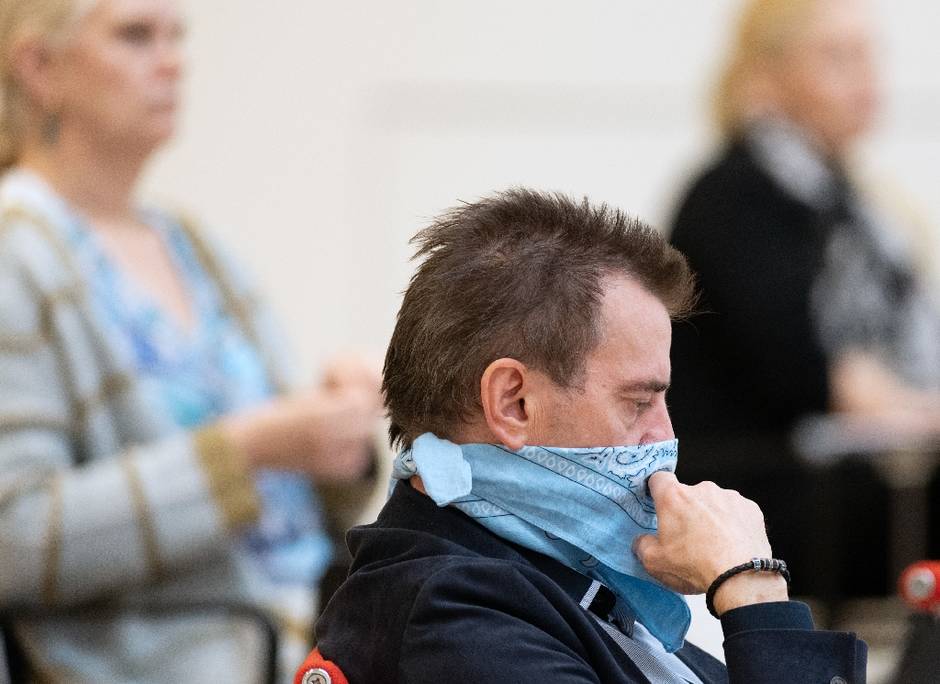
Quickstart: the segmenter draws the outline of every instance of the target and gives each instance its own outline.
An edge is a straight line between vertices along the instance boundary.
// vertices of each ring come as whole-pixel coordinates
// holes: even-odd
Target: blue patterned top
[[[156,401],[163,401],[178,428],[192,430],[228,414],[268,401],[273,392],[262,359],[236,321],[226,311],[216,281],[205,271],[184,231],[160,214],[148,213],[141,216],[161,238],[191,298],[196,317],[192,329],[185,329],[156,304],[155,300],[114,263],[93,231],[75,221],[68,237],[92,284],[92,304],[95,314],[102,317],[142,378],[151,386]],[[272,583],[312,585],[324,571],[330,557],[331,546],[323,530],[321,509],[312,486],[302,475],[277,471],[263,471],[255,477],[263,508],[257,525],[246,533],[241,542],[246,559]]]

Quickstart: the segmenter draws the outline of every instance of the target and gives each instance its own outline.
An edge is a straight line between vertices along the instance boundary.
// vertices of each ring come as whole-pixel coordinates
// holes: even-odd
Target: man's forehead
[[[668,312],[662,301],[645,285],[636,278],[627,273],[615,272],[606,274],[601,280],[602,310],[614,307],[621,310],[625,309],[640,313],[648,309],[664,313],[668,318]]]
[[[599,318],[599,343],[588,357],[588,365],[597,372],[610,374],[609,380],[624,386],[661,391],[669,384],[670,374],[669,351],[671,340],[671,322],[665,306],[643,286],[628,276],[607,278]]]
[[[624,335],[662,338],[668,332],[667,347],[671,337],[671,320],[665,305],[652,293],[634,279],[625,276],[606,279],[598,318],[599,333],[602,339]]]

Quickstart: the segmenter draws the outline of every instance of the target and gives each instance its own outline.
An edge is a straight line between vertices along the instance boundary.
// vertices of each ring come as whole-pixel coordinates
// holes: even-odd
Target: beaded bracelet
[[[719,618],[714,605],[714,597],[719,587],[730,578],[738,574],[749,571],[766,571],[779,573],[789,585],[791,579],[790,572],[785,561],[777,559],[753,558],[749,561],[731,568],[720,575],[712,582],[706,593],[706,607],[715,618]]]

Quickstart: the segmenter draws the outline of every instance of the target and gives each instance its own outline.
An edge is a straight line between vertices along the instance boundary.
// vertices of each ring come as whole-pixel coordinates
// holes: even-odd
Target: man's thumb
[[[659,540],[654,534],[643,534],[636,538],[633,545],[633,552],[643,565],[649,570],[650,563],[655,561],[655,557],[659,554]]]

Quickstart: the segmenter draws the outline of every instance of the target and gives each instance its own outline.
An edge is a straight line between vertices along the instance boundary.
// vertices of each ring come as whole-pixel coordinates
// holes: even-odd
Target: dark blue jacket
[[[579,603],[591,580],[550,559],[504,541],[453,508],[438,508],[431,499],[400,482],[375,523],[349,531],[347,539],[354,558],[349,577],[330,601],[316,627],[319,655],[336,664],[351,684],[479,684],[483,682],[601,684],[648,682],[646,678]],[[750,606],[727,612],[722,619],[727,667],[689,643],[676,654],[705,682],[829,683],[836,675],[851,683],[865,682],[867,647],[852,634],[814,631],[809,611],[802,603],[786,602]],[[632,629],[632,619],[618,608],[608,617],[625,631]],[[595,601],[590,610],[603,615],[615,606]]]

